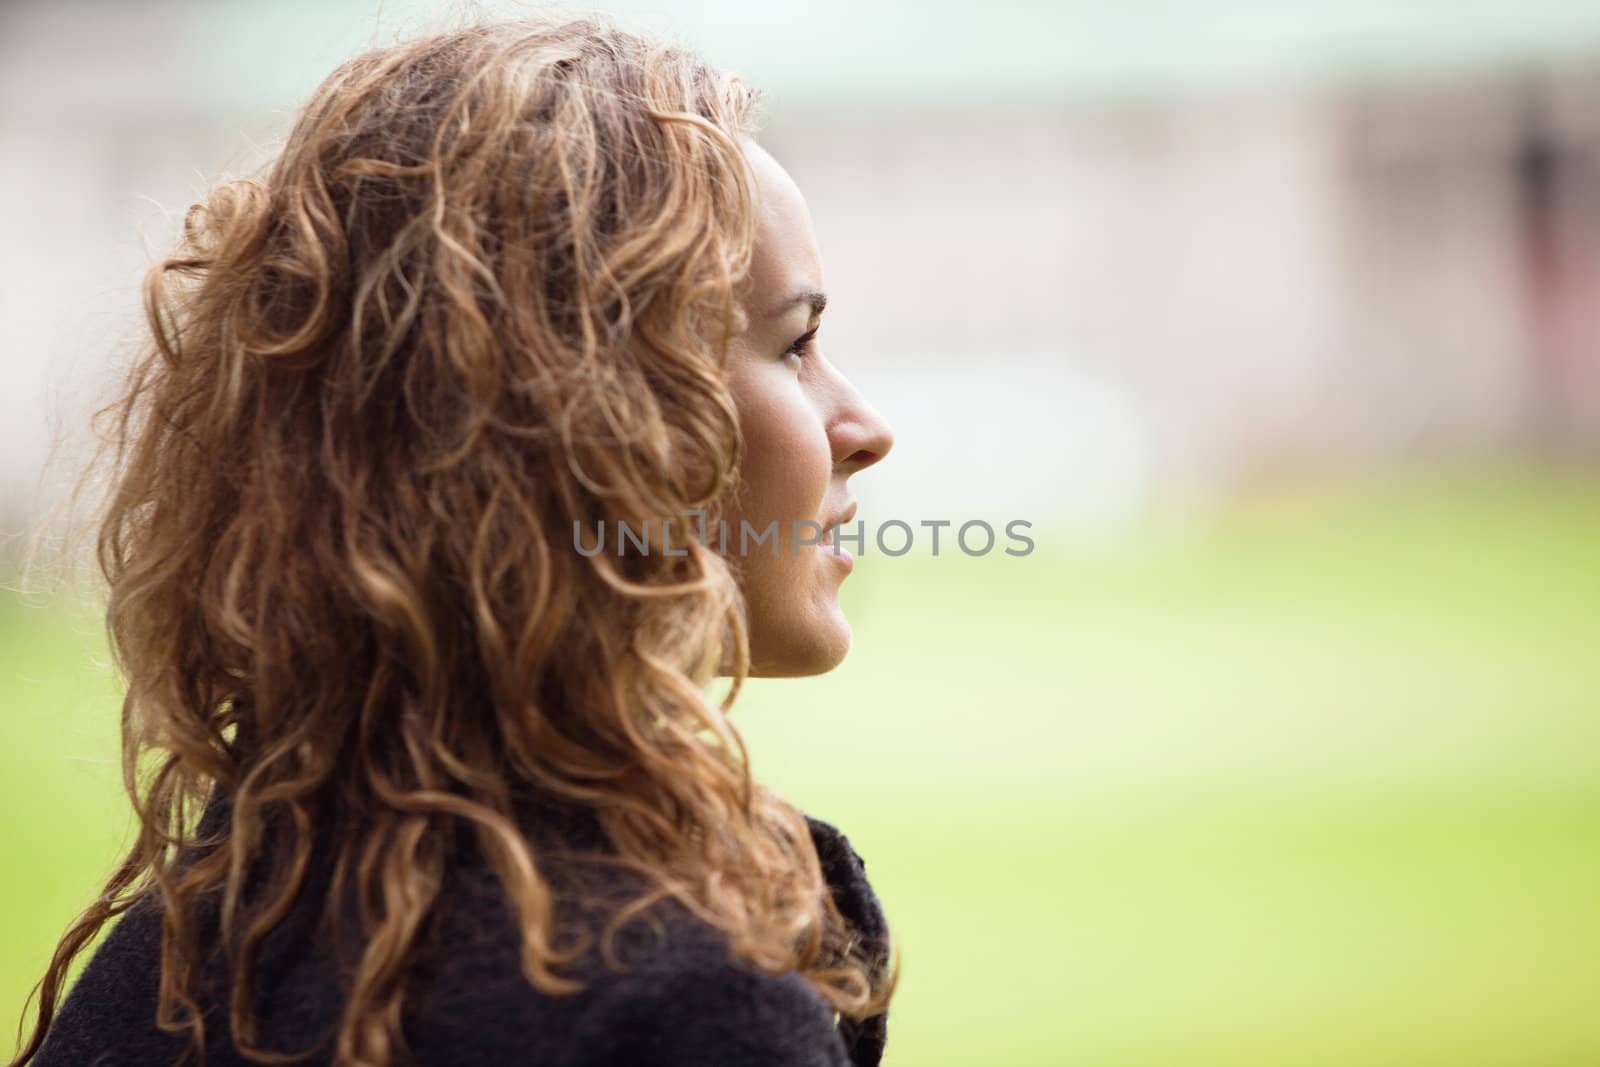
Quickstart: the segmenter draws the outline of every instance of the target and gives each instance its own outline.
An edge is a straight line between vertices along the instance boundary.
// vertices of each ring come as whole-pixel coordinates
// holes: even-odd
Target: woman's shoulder
[[[731,1067],[844,1067],[851,1063],[831,1007],[799,973],[769,973],[735,955],[723,934],[671,902],[663,901],[621,929],[615,949],[620,968],[605,960],[597,942],[575,965],[558,971],[582,981],[578,993],[553,996],[540,991],[524,976],[514,923],[504,921],[501,937],[483,936],[449,945],[448,957],[435,963],[415,999],[407,1029],[428,1063],[530,1063],[571,1065],[648,1064],[664,1067],[715,1064]],[[495,924],[483,924],[479,933],[488,935]]]
[[[581,1064],[727,1065],[731,1067],[844,1067],[850,1062],[833,1010],[804,978],[794,972],[770,974],[732,956],[723,948],[702,953],[677,953],[652,967],[609,976],[595,987],[595,995],[572,1031],[570,1063]]]
[[[565,997],[543,994],[524,977],[515,920],[492,874],[479,866],[459,871],[438,940],[445,952],[430,962],[407,1028],[431,1054],[425,1062],[520,1062],[531,1053],[530,1035],[559,1035],[559,1050],[541,1040],[537,1062],[579,1065],[619,1064],[832,1067],[878,1062],[868,1046],[881,1053],[881,1020],[864,1034],[849,1023],[841,1030],[834,1010],[801,974],[769,972],[735,955],[724,934],[667,897],[619,927],[609,955],[601,949],[606,908],[566,925],[589,935],[589,948],[565,973],[581,979],[582,991]],[[830,824],[810,818],[812,834],[836,903],[869,943],[883,937],[884,922],[862,862],[846,837]],[[590,894],[621,901],[639,891],[628,872],[616,871],[588,881]],[[460,1059],[438,1059],[449,1050]]]
[[[612,954],[623,966],[615,969],[601,946],[608,910],[603,904],[567,926],[590,934],[590,948],[565,973],[582,982],[576,994],[550,995],[531,984],[523,970],[519,924],[494,873],[483,863],[453,868],[436,912],[431,945],[408,980],[406,1035],[417,1063],[437,1067],[488,1063],[586,1066],[616,1064],[836,1067],[877,1062],[883,1025],[839,1024],[830,1005],[797,972],[770,973],[736,956],[723,933],[668,898],[619,927]],[[143,898],[114,926],[69,994],[37,1062],[42,1067],[73,1063],[169,1063],[185,1042],[154,1025],[162,933],[161,905],[154,896]],[[309,910],[309,895],[262,944],[254,996],[263,1044],[285,1051],[326,1050],[338,1017],[344,975]],[[868,941],[882,936],[883,920],[862,863],[847,839],[827,822],[809,821],[835,902]],[[235,1065],[228,1029],[226,967],[208,966],[208,1063]],[[596,898],[629,899],[641,888],[629,871],[615,870],[585,882]]]

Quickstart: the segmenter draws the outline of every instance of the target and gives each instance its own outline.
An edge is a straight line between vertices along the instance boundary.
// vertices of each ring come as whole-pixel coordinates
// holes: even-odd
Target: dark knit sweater
[[[586,987],[576,995],[552,996],[537,991],[521,973],[517,927],[492,871],[481,859],[459,862],[449,871],[428,940],[406,988],[404,1030],[410,1054],[393,1062],[421,1067],[593,1067],[613,1064],[640,1067],[842,1067],[880,1063],[885,1018],[842,1022],[802,976],[767,974],[733,957],[723,936],[675,904],[658,905],[649,922],[628,924],[618,949],[628,969],[613,971],[592,951],[579,966]],[[165,1034],[155,1024],[160,961],[161,914],[154,898],[143,899],[116,924],[72,987],[33,1067],[166,1067],[182,1058],[188,1037]],[[265,939],[258,959],[253,997],[258,1046],[289,1053],[315,1049],[303,1064],[329,1064],[348,976],[348,955],[336,950],[316,917],[328,872],[314,866],[311,880],[292,911]],[[835,901],[873,950],[884,951],[885,921],[860,859],[844,836],[823,821],[808,820]],[[201,971],[208,1067],[244,1067],[228,1027],[226,966],[215,948]],[[202,945],[215,945],[215,915],[201,912]],[[213,802],[205,817],[214,824],[226,803]]]

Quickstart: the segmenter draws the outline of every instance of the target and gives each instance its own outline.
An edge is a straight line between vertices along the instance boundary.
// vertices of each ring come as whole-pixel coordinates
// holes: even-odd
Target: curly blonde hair
[[[404,977],[441,886],[454,834],[467,830],[501,882],[523,935],[522,969],[539,990],[568,993],[549,883],[517,814],[518,798],[535,793],[591,812],[620,860],[647,876],[648,892],[623,913],[672,897],[727,934],[735,952],[771,970],[799,970],[840,1014],[859,1019],[882,1009],[895,983],[830,900],[803,816],[754,782],[729,712],[750,667],[743,601],[730,562],[691,538],[684,554],[581,555],[568,547],[574,523],[642,526],[698,508],[715,515],[732,490],[742,439],[724,371],[755,235],[754,188],[739,141],[755,131],[758,95],[684,51],[590,21],[485,24],[372,51],[338,68],[314,94],[265,179],[225,182],[188,213],[181,247],[146,275],[145,310],[153,341],[104,423],[113,481],[98,541],[113,649],[127,686],[122,715],[124,781],[138,815],[138,837],[96,901],[67,929],[38,988],[39,1018],[13,1065],[25,1064],[42,1044],[73,961],[109,920],[154,895],[164,915],[158,1025],[206,1045],[197,982],[196,904],[220,893],[220,935],[232,979],[228,1021],[241,1054],[264,1063],[283,1059],[258,1044],[250,1009],[254,954],[304,886],[314,846],[331,851],[338,874],[325,903],[359,899],[364,945],[335,1041],[336,1063],[380,1067],[401,1053]],[[195,817],[219,791],[231,810],[216,834],[200,835]],[[246,893],[246,875],[269,844],[277,861],[262,892]],[[724,672],[733,682],[720,703],[706,689]]]

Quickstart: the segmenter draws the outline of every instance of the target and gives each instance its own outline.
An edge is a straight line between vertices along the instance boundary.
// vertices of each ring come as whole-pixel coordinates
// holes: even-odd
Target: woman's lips
[[[822,538],[818,543],[819,548],[842,564],[847,570],[853,567],[853,556],[841,546],[835,544],[832,538],[833,527],[827,527]]]

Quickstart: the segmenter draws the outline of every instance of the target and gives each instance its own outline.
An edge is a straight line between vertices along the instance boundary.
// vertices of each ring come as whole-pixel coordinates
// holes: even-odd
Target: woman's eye
[[[815,338],[817,331],[813,329],[798,337],[785,351],[784,356],[785,360],[790,357],[803,358]]]

